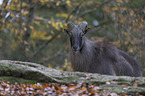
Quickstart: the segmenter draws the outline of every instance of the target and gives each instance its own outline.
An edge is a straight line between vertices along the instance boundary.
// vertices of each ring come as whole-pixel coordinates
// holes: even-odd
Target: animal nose
[[[79,49],[79,47],[78,46],[74,46],[71,48],[75,51],[78,51]]]

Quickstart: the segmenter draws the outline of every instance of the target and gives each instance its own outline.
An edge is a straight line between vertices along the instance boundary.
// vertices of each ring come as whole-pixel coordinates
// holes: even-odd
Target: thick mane
[[[73,69],[76,71],[88,72],[89,70],[89,64],[92,64],[89,62],[93,62],[91,58],[93,58],[94,54],[93,56],[92,50],[93,52],[93,48],[92,43],[94,42],[92,42],[86,38],[85,39],[87,42],[84,43],[83,47],[80,52],[76,54],[76,53],[73,52],[71,48],[70,49],[70,58],[72,65]]]
[[[128,54],[125,52],[118,49],[112,44],[104,40],[90,40],[85,37],[85,35],[88,29],[87,26],[87,22],[83,22],[78,25],[78,26],[71,23],[68,24],[68,29],[72,29],[70,30],[66,30],[66,31],[70,38],[70,58],[71,64],[75,72],[76,71],[87,72],[104,74],[115,75],[119,75],[134,76],[139,77],[137,76],[142,76],[142,72],[140,64],[132,57]]]
[[[70,49],[70,61],[71,59],[72,66],[75,71],[87,72],[96,73],[106,74],[115,75],[120,75],[137,76],[141,76],[141,68],[138,63],[137,65],[135,61],[133,65],[129,63],[136,60],[132,59],[131,56],[127,55],[128,54],[118,49],[112,44],[104,40],[92,41],[85,38],[85,42],[83,47],[81,51],[79,53],[75,53]],[[128,58],[128,60],[124,59],[127,58]]]

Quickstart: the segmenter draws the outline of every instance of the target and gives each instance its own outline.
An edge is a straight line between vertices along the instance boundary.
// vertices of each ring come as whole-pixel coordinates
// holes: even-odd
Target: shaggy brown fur
[[[139,77],[137,76],[142,76],[142,72],[140,64],[132,57],[128,54],[125,52],[118,49],[112,44],[103,40],[96,41],[94,40],[89,40],[84,36],[79,34],[82,34],[84,30],[82,31],[81,31],[84,27],[83,25],[83,28],[79,28],[80,23],[78,26],[74,25],[73,26],[69,31],[67,30],[68,35],[69,33],[70,39],[70,59],[72,66],[75,72],[76,71],[87,72],[104,74],[115,75],[121,75],[134,76]],[[85,23],[86,25],[86,22]],[[75,30],[76,29],[78,30]]]

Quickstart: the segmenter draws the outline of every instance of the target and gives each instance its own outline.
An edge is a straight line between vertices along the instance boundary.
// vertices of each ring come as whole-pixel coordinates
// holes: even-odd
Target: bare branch
[[[80,5],[76,6],[77,7],[73,9],[69,14],[65,21],[67,23],[69,21],[70,17],[73,13],[77,12],[77,11],[80,7],[84,1],[85,0],[83,0],[78,4]]]
[[[48,57],[44,60],[41,62],[40,63],[48,62],[56,58],[56,57],[61,55],[62,57],[64,55],[62,51],[64,47],[60,48],[57,52],[56,51],[54,55],[53,53],[53,55]]]
[[[101,8],[106,4],[112,1],[113,0],[109,0],[104,2],[101,4],[101,5],[95,8],[88,10],[87,10],[78,16],[79,17],[81,17],[89,13],[97,10]]]
[[[8,1],[10,0],[3,0],[3,2],[1,6],[2,6],[0,9],[0,25],[1,29],[4,22],[2,19],[6,14],[5,15],[6,6],[8,5]]]
[[[22,25],[22,6],[23,0],[21,0],[20,3],[20,15],[19,19],[20,17],[19,22],[19,32],[22,37],[22,31],[21,33]]]
[[[43,49],[52,41],[61,33],[59,32],[57,33],[49,40],[45,42],[39,47],[37,51],[33,52],[35,53],[29,58],[32,58],[38,55],[38,53],[42,51],[42,49]]]

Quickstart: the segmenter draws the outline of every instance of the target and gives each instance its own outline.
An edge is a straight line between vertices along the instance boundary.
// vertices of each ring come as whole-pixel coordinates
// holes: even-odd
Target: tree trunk
[[[24,31],[24,34],[22,38],[23,38],[23,41],[21,45],[20,46],[20,50],[22,50],[22,52],[21,52],[23,55],[23,57],[22,57],[24,60],[29,58],[28,49],[29,51],[30,46],[30,42],[31,30],[33,29],[31,29],[33,25],[33,21],[35,16],[35,12],[36,8],[37,0],[35,2],[31,0],[27,0],[30,2],[27,4],[30,4],[29,12],[26,19],[26,24],[25,28],[26,26],[26,31]]]

